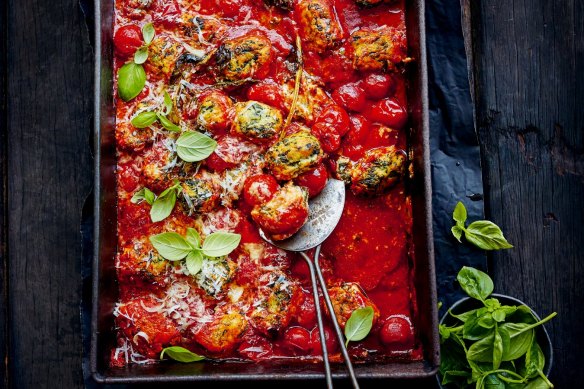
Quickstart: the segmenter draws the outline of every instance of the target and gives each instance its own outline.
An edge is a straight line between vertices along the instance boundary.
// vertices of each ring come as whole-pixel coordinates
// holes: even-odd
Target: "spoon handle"
[[[315,307],[320,339],[321,343],[323,358],[324,365],[325,369],[326,379],[328,389],[333,389],[332,375],[330,365],[326,343],[323,321],[323,316],[321,311],[319,295],[317,285],[317,281],[315,275],[315,269],[313,264],[309,257],[303,252],[300,252],[301,255],[305,260],[308,266],[310,273],[313,291],[313,295],[315,303]]]
[[[327,290],[327,286],[321,271],[319,263],[319,259],[321,246],[320,245],[316,247],[314,261],[314,265],[324,298],[332,321],[346,366],[354,389],[359,389],[359,386],[348,351],[345,345],[345,339],[335,314],[334,308]]]

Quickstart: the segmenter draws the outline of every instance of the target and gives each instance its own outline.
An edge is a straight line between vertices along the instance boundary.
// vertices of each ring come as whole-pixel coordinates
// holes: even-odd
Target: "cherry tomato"
[[[303,292],[304,299],[297,316],[296,320],[298,324],[304,327],[311,328],[313,327],[316,320],[316,313],[313,295],[311,293]],[[303,263],[306,267],[306,276],[309,277],[309,272],[305,261],[294,261],[298,263]]]
[[[386,97],[395,93],[396,86],[395,81],[390,75],[384,74],[379,74],[373,73],[366,77],[364,81],[364,85],[365,91],[368,97],[372,99],[378,100]]]
[[[330,124],[321,122],[315,124],[312,128],[312,132],[319,140],[321,144],[322,149],[327,153],[331,153],[339,149],[341,142],[341,137],[334,127]]]
[[[172,27],[178,25],[181,21],[181,8],[176,0],[160,0],[157,7],[156,12],[155,21],[161,23],[167,27]]]
[[[220,156],[215,153],[212,153],[205,161],[205,162],[209,169],[210,169],[215,172],[220,173],[228,169],[234,168],[237,165],[232,163],[227,162],[220,157]]]
[[[326,326],[325,325],[324,330],[326,345],[328,352],[331,353],[335,352],[338,346],[337,340],[334,334],[333,330]],[[311,332],[310,336],[312,347],[312,352],[315,354],[321,354],[322,352],[320,337],[320,333],[318,327],[315,327]]]
[[[268,359],[273,356],[273,351],[271,343],[266,339],[262,337],[258,336],[248,336],[240,345],[237,350],[240,355],[247,359],[254,361],[259,361]]]
[[[414,336],[412,327],[409,320],[405,317],[396,315],[388,318],[383,325],[379,333],[380,339],[384,345],[405,348],[411,348],[414,344]]]
[[[125,57],[133,56],[137,49],[142,46],[143,42],[141,29],[136,25],[131,24],[120,27],[116,32],[113,39],[116,52]]]
[[[309,331],[302,327],[289,327],[284,334],[284,338],[283,342],[285,347],[291,351],[300,352],[306,353],[312,349],[311,339],[311,335]]]
[[[400,140],[400,131],[392,128],[381,125],[373,125],[370,131],[369,130],[369,135],[364,145],[368,148],[373,148],[383,146],[395,146],[402,147],[402,145],[398,145],[398,141]]]
[[[245,202],[251,206],[260,205],[267,202],[272,199],[280,187],[273,175],[263,174],[248,177],[244,183],[243,194]]]
[[[344,145],[342,151],[342,155],[343,155],[353,160],[357,160],[364,156],[365,150],[364,146],[360,145]]]
[[[347,110],[356,112],[360,112],[364,110],[366,103],[365,91],[362,87],[355,83],[351,83],[340,87],[333,92],[332,96],[333,100],[347,109]]]
[[[328,180],[328,172],[324,164],[321,164],[314,169],[308,172],[307,172],[296,178],[296,184],[307,188],[311,198],[319,194],[324,188]]]
[[[350,118],[352,123],[351,128],[346,136],[346,142],[352,145],[361,145],[365,143],[368,137],[369,132],[370,128],[370,124],[368,120],[364,116],[360,115],[354,115]]]
[[[264,81],[253,85],[248,89],[247,95],[247,99],[261,102],[279,109],[283,111],[287,110],[283,97],[281,93],[281,88],[273,83]]]
[[[132,165],[126,164],[124,165],[120,165],[118,173],[119,173],[119,183],[122,189],[128,192],[132,192],[136,190],[139,182],[139,177],[140,173]]]
[[[319,116],[316,121],[316,123],[323,123],[332,126],[338,134],[342,137],[350,130],[351,126],[351,122],[350,118],[344,109],[335,104],[329,104]]]
[[[374,104],[370,109],[369,114],[372,120],[399,130],[404,126],[407,121],[408,117],[406,110],[393,98],[387,98],[389,99],[384,99]]]

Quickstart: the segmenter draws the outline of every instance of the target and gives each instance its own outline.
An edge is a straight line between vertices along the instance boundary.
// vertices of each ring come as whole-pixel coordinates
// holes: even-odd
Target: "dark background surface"
[[[499,224],[516,249],[495,253],[489,260],[489,270],[495,279],[496,290],[522,299],[543,315],[557,310],[559,316],[548,325],[554,343],[555,363],[552,379],[558,388],[576,387],[584,381],[584,369],[580,368],[579,357],[584,340],[581,329],[584,321],[584,256],[580,250],[584,236],[584,71],[584,0],[475,0],[465,15],[472,15],[472,90],[464,90],[464,57],[461,44],[458,2],[451,1],[428,1],[428,30],[432,124],[447,127],[448,133],[432,134],[434,186],[440,194],[450,186],[451,195],[434,199],[445,205],[462,198],[471,209],[471,218],[482,216],[482,188],[478,186],[475,173],[479,161],[469,162],[468,156],[479,152],[475,137],[466,137],[471,122],[468,93],[474,92],[478,135],[483,173],[486,216]],[[81,236],[79,229],[84,203],[92,187],[91,131],[93,70],[90,36],[77,0],[6,0],[0,6],[0,118],[0,168],[3,174],[0,208],[0,292],[0,359],[7,362],[0,371],[0,385],[13,388],[51,387],[72,388],[83,387],[80,301],[82,293]],[[445,303],[452,300],[453,280],[462,258],[468,263],[483,266],[483,255],[464,246],[455,246],[445,231],[451,225],[446,205],[435,208],[439,282]],[[456,71],[445,71],[448,60]],[[450,166],[459,156],[464,163]]]

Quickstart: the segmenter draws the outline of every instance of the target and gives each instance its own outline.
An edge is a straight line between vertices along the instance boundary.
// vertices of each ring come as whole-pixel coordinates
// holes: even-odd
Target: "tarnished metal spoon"
[[[345,200],[345,183],[335,179],[329,179],[326,186],[320,194],[309,201],[309,215],[308,220],[298,232],[288,239],[280,241],[273,241],[260,229],[260,234],[264,240],[278,247],[288,251],[299,252],[306,262],[309,268],[312,283],[315,306],[328,388],[332,388],[332,378],[324,330],[322,313],[320,307],[316,276],[317,275],[327,307],[329,311],[347,368],[354,388],[359,388],[348,352],[345,346],[344,338],[336,317],[318,261],[318,256],[320,252],[320,246],[331,234],[340,220],[343,211]],[[305,252],[316,247],[314,264]]]

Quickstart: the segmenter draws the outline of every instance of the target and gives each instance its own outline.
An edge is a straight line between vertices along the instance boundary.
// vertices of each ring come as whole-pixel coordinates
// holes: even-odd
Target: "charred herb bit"
[[[536,339],[535,328],[557,316],[555,312],[543,319],[538,321],[528,306],[510,306],[502,305],[497,298],[489,297],[493,290],[493,282],[488,275],[474,268],[463,267],[457,277],[462,289],[471,297],[482,302],[482,307],[465,312],[455,314],[449,311],[449,322],[453,325],[440,325],[439,329],[442,355],[440,374],[442,385],[449,387],[484,389],[492,387],[533,388],[554,388],[543,372],[545,365],[545,357]]]
[[[467,218],[467,212],[463,202],[458,202],[453,213],[453,218],[456,223],[451,229],[452,234],[460,243],[463,232],[467,241],[484,250],[496,250],[514,248],[508,243],[501,230],[497,225],[490,221],[484,220],[480,220],[473,222],[469,225],[465,226]]]

